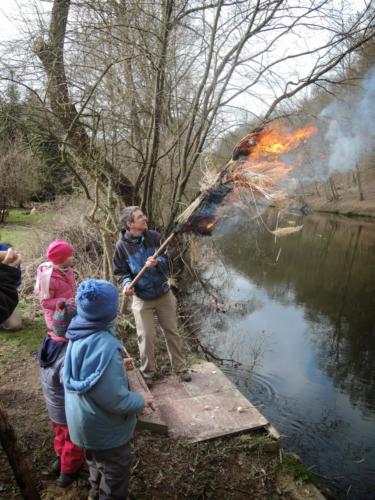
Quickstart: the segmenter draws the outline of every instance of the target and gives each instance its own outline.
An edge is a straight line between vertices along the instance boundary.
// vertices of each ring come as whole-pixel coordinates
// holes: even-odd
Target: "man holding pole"
[[[190,381],[191,377],[186,367],[182,352],[182,341],[177,332],[176,300],[170,288],[168,281],[168,258],[164,255],[154,256],[161,244],[161,235],[156,231],[149,230],[147,218],[138,206],[131,206],[124,209],[122,221],[124,227],[116,244],[113,259],[114,276],[122,287],[125,298],[133,297],[132,305],[137,331],[141,362],[140,370],[148,386],[151,386],[156,367],[154,349],[154,342],[156,334],[154,315],[155,314],[164,333],[169,357],[173,369],[179,376],[181,381]],[[133,286],[132,281],[138,274],[145,267],[144,273]]]

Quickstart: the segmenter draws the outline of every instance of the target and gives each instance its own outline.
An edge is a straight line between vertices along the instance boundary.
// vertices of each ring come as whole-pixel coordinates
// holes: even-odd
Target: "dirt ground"
[[[226,498],[241,499],[320,499],[319,493],[309,482],[309,475],[297,462],[283,455],[277,443],[262,434],[245,434],[192,445],[185,442],[144,432],[137,432],[133,441],[134,455],[130,484],[130,499]],[[38,369],[35,356],[26,351],[22,345],[17,346],[2,339],[0,345],[0,396],[18,436],[22,450],[30,463],[35,481],[43,499],[86,499],[88,488],[82,480],[65,490],[55,485],[55,478],[50,475],[49,468],[54,458],[52,446],[52,434],[39,383]],[[4,451],[0,447],[0,498],[13,499],[21,497]]]

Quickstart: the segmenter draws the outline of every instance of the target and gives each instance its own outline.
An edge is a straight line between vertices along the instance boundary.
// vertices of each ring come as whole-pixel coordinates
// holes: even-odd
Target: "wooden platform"
[[[144,429],[161,434],[168,435],[168,425],[161,416],[159,408],[156,403],[155,412],[149,408],[145,408],[142,413],[138,418],[137,425],[137,429]],[[132,391],[139,392],[150,392],[141,374],[137,369],[127,371],[127,374],[129,382],[129,386]]]
[[[238,390],[215,364],[207,362],[202,362],[191,367],[192,382],[178,382],[177,377],[172,376],[154,384],[151,390],[157,407],[157,412],[151,416],[148,409],[146,414],[140,416],[140,422],[145,421],[156,419],[157,425],[167,426],[169,434],[176,437],[184,437],[193,442],[201,441],[249,430],[268,426],[268,422],[265,418]]]

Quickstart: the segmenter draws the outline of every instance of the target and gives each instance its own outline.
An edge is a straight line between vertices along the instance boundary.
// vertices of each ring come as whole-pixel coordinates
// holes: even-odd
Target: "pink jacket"
[[[71,268],[64,272],[54,267],[50,280],[49,291],[49,298],[43,299],[40,295],[40,302],[44,315],[46,324],[49,330],[52,330],[52,321],[57,302],[62,299],[68,300],[75,296],[75,286],[73,269]]]

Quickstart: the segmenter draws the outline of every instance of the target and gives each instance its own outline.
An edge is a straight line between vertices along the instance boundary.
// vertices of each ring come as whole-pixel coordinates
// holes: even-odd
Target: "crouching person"
[[[59,476],[57,482],[60,487],[67,487],[76,479],[84,462],[84,450],[76,445],[70,439],[65,413],[63,377],[63,367],[68,341],[65,336],[68,325],[75,313],[75,307],[61,300],[57,305],[51,324],[52,329],[44,339],[38,353],[38,358],[40,369],[40,375],[43,393],[46,403],[49,416],[51,420],[54,434],[54,448],[57,458],[52,467],[52,472]]]
[[[88,498],[104,500],[126,499],[128,491],[128,479],[131,453],[129,442],[132,437],[136,423],[136,414],[142,411],[145,405],[152,406],[152,397],[129,391],[127,378],[123,367],[122,344],[116,337],[113,322],[117,314],[118,300],[118,292],[115,286],[107,281],[90,279],[81,283],[76,294],[77,315],[71,322],[67,335],[69,341],[64,370],[65,400],[67,421],[71,437],[74,443],[84,448],[89,469],[90,494]]]

